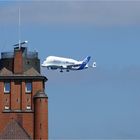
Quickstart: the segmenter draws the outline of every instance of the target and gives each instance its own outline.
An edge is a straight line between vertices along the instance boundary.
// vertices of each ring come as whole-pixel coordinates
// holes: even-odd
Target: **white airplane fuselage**
[[[90,59],[90,56],[86,57],[83,61],[78,61],[73,59],[61,57],[53,56],[48,56],[44,62],[43,61],[42,67],[48,67],[46,68],[54,70],[56,69],[60,69],[62,73],[63,68],[64,69],[68,70],[66,71],[73,70],[80,70],[88,68],[88,63]]]

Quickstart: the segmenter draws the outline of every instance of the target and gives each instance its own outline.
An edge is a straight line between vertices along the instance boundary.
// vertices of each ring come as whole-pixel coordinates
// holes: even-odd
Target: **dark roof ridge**
[[[31,68],[24,72],[23,75],[31,75],[34,76],[32,75],[38,76],[42,76],[35,68],[31,67]]]
[[[9,75],[13,75],[13,72],[9,70],[5,67],[3,67],[0,71],[0,76],[3,75],[1,76],[6,75],[4,76]]]

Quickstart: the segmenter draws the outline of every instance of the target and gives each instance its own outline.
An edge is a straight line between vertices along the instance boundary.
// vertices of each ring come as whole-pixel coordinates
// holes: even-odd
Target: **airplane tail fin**
[[[87,64],[89,61],[91,57],[92,56],[87,56],[83,61],[84,64]]]
[[[89,61],[91,57],[92,56],[87,56],[82,62],[81,67],[80,65],[79,70],[84,69],[87,64]]]

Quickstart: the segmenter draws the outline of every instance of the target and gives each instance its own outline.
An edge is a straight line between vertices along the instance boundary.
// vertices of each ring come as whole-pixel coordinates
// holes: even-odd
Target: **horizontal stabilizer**
[[[93,62],[93,63],[92,67],[95,68],[96,66],[96,62]]]

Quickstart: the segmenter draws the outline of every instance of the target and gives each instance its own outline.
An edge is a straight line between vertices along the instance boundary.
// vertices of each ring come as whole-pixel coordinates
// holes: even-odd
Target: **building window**
[[[26,82],[26,93],[31,93],[32,91],[32,86],[31,82]]]
[[[27,62],[28,66],[30,63],[28,60]]]
[[[10,93],[10,82],[5,82],[4,85],[4,93]]]

